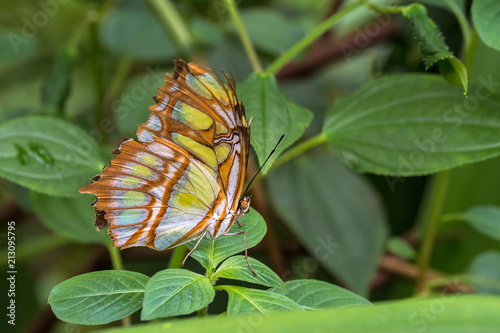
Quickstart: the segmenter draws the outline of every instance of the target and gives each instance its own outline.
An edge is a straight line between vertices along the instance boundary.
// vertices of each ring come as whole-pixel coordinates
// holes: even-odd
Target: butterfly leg
[[[247,235],[246,231],[239,231],[241,232],[231,233],[227,233],[224,235],[229,236],[233,236],[237,235],[244,234],[245,248],[245,258],[250,269],[254,276],[257,276],[256,272],[252,269],[251,265],[248,259],[247,248]]]
[[[195,245],[188,253],[185,257],[183,261],[182,262],[181,266],[184,266],[185,262],[189,256],[193,253],[193,251],[197,248],[201,241],[205,236],[208,231],[208,229],[204,231]]]

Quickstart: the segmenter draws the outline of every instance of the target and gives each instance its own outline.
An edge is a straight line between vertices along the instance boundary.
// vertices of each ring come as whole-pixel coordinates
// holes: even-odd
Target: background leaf
[[[299,24],[281,13],[269,8],[252,8],[241,11],[241,17],[251,39],[254,43],[256,48],[273,55],[280,55],[305,35]],[[234,30],[234,25],[230,22],[229,27]]]
[[[498,28],[500,24],[500,8],[497,1],[493,0],[474,0],[471,8],[472,20],[479,36],[486,45],[497,50],[500,50],[500,37],[498,33]]]
[[[461,214],[462,218],[466,220],[473,228],[487,236],[500,241],[500,207],[494,206],[476,206],[469,209],[463,214]]]
[[[301,306],[290,299],[282,295],[268,291],[247,288],[234,286],[225,285],[217,287],[228,292],[229,298],[227,312],[229,316],[253,313],[264,313],[284,311],[293,311],[302,310]]]
[[[134,137],[139,125],[147,121],[150,114],[149,106],[155,104],[152,97],[156,94],[158,87],[163,86],[165,82],[165,71],[159,68],[147,67],[146,73],[137,76],[129,80],[121,95],[117,100],[117,104],[112,106],[117,125],[121,133],[129,137]]]
[[[476,292],[486,294],[493,294],[500,295],[500,251],[486,251],[477,256],[468,268],[468,273],[476,277],[480,277],[485,279],[473,279],[471,282]]]
[[[78,189],[94,175],[100,172],[103,166],[99,156],[98,148],[94,140],[78,127],[67,122],[55,118],[36,116],[30,116],[15,119],[0,125],[0,176],[7,178],[11,181],[40,192],[58,196],[78,196]]]
[[[251,142],[261,165],[273,150],[282,134],[285,134],[285,137],[265,166],[261,171],[265,174],[279,154],[301,137],[305,129],[310,123],[312,119],[312,113],[307,109],[294,103],[286,96],[282,92],[274,76],[252,73],[238,88],[238,97],[245,104],[248,119],[252,118],[251,129]]]
[[[277,289],[273,289],[272,292],[277,292],[293,300],[306,309],[317,309],[337,307],[347,307],[365,305],[370,305],[371,303],[362,297],[338,286],[322,281],[310,279],[301,279],[297,280],[288,281],[284,284],[288,288],[288,292]]]
[[[145,4],[141,2],[125,2],[124,4],[113,11],[104,21],[100,33],[100,37],[103,45],[109,50],[121,55],[142,60],[157,61],[164,61],[167,59],[172,59],[177,53],[176,47],[169,36],[165,32],[162,26],[153,14]]]
[[[60,50],[54,62],[53,66],[47,74],[43,81],[41,93],[42,107],[42,112],[50,114],[57,114],[62,115],[64,110],[64,106],[69,95],[72,81],[72,74],[73,68],[77,59],[77,50],[72,47],[67,47],[61,50]]]
[[[417,253],[414,248],[411,247],[406,240],[400,237],[395,236],[390,238],[389,238],[386,244],[386,250],[391,252],[401,257],[402,258],[409,260],[413,260],[417,257]]]
[[[449,85],[438,76],[417,74],[408,74],[383,77],[367,83],[351,96],[338,99],[329,111],[324,126],[324,132],[337,151],[341,159],[352,168],[360,172],[369,172],[388,175],[403,176],[428,174],[500,155],[500,115],[497,111],[499,103],[487,89],[496,89],[497,83],[492,85],[483,80],[487,85],[471,88],[475,96],[463,97],[458,88]]]
[[[211,269],[216,267],[221,262],[225,259],[245,250],[244,234],[233,236],[220,236],[213,240],[208,235],[201,241],[196,250],[192,253],[191,257],[197,260],[201,265],[207,269]],[[267,228],[265,222],[258,212],[250,208],[250,211],[240,219],[240,224],[243,223],[241,228],[235,223],[228,232],[233,233],[243,231],[247,231],[247,244],[249,249],[259,243],[265,235]],[[198,240],[187,243],[187,248],[192,249]]]
[[[253,270],[256,272],[257,276],[253,275],[248,266],[248,264],[244,256],[234,256],[222,262],[212,278],[224,278],[248,282],[263,285],[269,287],[275,287],[279,289],[286,289],[285,285],[278,275],[275,273],[268,267],[256,259],[249,257],[248,258]]]
[[[387,231],[385,218],[376,192],[359,176],[342,166],[333,155],[331,149],[320,152],[316,150],[314,154],[301,156],[282,166],[270,174],[268,186],[274,206],[294,233],[319,263],[343,282],[360,294],[366,294],[369,282],[376,269]]]
[[[64,281],[53,288],[49,297],[48,302],[51,306],[54,313],[59,319],[67,322],[85,325],[94,325],[105,324],[120,319],[133,313],[141,308],[145,287],[149,277],[139,273],[128,271],[115,271],[101,271],[88,273],[77,276]]]
[[[79,243],[98,243],[106,245],[111,245],[111,240],[105,231],[99,232],[94,225],[95,215],[95,210],[91,208],[91,204],[94,199],[90,196],[81,195],[74,198],[61,198],[47,195],[35,192],[31,192],[30,198],[33,209],[47,227],[56,234]]]
[[[386,302],[371,306],[327,309],[320,311],[305,311],[300,313],[294,312],[283,312],[257,316],[253,314],[246,316],[213,317],[204,320],[194,319],[137,326],[132,328],[119,328],[99,331],[105,333],[163,333],[167,324],[170,333],[183,333],[196,332],[213,333],[257,330],[261,332],[310,332],[317,331],[337,333],[346,332],[396,333],[416,331],[447,333],[497,333],[500,322],[498,315],[498,305],[500,301],[499,297],[474,295],[468,296],[443,296],[429,299],[421,298],[403,301]]]
[[[206,277],[184,269],[167,269],[157,273],[149,280],[144,297],[144,304],[141,316],[141,320],[149,320],[157,318],[187,314],[194,312],[211,303],[215,295],[215,293],[210,280]]]

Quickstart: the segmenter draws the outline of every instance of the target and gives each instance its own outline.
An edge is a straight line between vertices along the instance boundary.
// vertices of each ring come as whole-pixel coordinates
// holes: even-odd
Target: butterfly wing
[[[100,228],[110,225],[109,232],[116,246],[123,248],[134,246],[147,246],[159,250],[176,246],[198,237],[209,227],[216,225],[219,218],[231,210],[235,212],[242,189],[247,158],[249,140],[243,105],[236,100],[233,79],[228,80],[229,88],[225,87],[213,71],[177,59],[173,77],[167,74],[165,86],[160,88],[155,105],[150,107],[151,114],[147,122],[140,126],[137,132],[139,142],[129,139],[121,145],[109,168],[104,169],[100,178],[79,190],[83,193],[97,194],[96,209],[96,225]]]

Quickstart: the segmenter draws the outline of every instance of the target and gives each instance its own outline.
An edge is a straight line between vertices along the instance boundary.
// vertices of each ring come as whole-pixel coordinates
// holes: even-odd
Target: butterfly
[[[188,253],[187,258],[207,233],[214,239],[221,235],[232,235],[244,233],[246,244],[246,232],[228,233],[230,227],[249,211],[250,196],[242,196],[249,151],[250,130],[245,115],[244,105],[237,99],[234,78],[224,74],[227,85],[223,84],[214,71],[182,60],[176,57],[174,61],[175,66],[172,75],[166,74],[165,85],[160,87],[147,122],[139,126],[137,133],[138,140],[126,139],[115,152],[110,166],[104,168],[101,174],[94,177],[93,182],[81,188],[79,193],[92,193],[98,197],[93,204],[96,210],[96,225],[99,230],[109,226],[108,232],[115,246],[122,249],[137,246],[146,246],[156,250],[170,249],[190,241],[198,239],[195,247]]]

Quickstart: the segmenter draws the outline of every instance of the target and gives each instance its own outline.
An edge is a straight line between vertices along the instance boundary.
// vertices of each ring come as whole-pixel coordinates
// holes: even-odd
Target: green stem
[[[250,61],[255,72],[262,72],[263,70],[254,47],[250,39],[247,31],[242,21],[241,17],[233,0],[224,0],[224,3],[229,13],[234,25],[237,30],[239,36],[246,53]]]
[[[440,215],[441,215],[449,179],[449,171],[448,170],[440,172],[436,175],[430,188],[430,197],[426,201],[430,206],[426,215],[426,219],[423,226],[425,230],[420,250],[418,268],[419,268],[416,286],[417,288],[417,293],[424,293],[427,289],[425,276],[429,266],[435,241],[440,223]]]
[[[96,128],[99,128],[102,120],[106,117],[106,110],[104,102],[105,98],[104,87],[104,78],[101,47],[99,39],[99,29],[101,16],[97,11],[93,14],[89,15],[91,18],[89,23],[90,41],[90,57],[92,68],[93,85],[95,96],[95,107],[97,111],[95,122]],[[107,133],[103,133],[104,137]]]
[[[407,8],[411,6],[412,5],[404,6],[379,6],[375,4],[370,3],[366,3],[365,6],[370,9],[374,11],[376,11],[380,13],[397,14],[401,14],[405,8]]]
[[[170,36],[172,36],[174,42],[181,52],[189,52],[192,47],[192,38],[187,27],[175,6],[168,0],[147,0],[149,4],[157,14],[162,24],[166,29]]]
[[[206,317],[208,308],[208,305],[204,307],[198,311],[198,315],[196,316],[201,317]]]
[[[108,250],[110,255],[112,266],[114,270],[123,270],[124,268],[120,253],[119,254],[119,249],[115,247],[110,244],[111,245],[107,245]]]
[[[182,245],[175,248],[174,247],[170,261],[168,265],[168,268],[180,268],[182,265],[182,261],[183,261],[186,254],[187,249],[185,245]]]
[[[317,39],[337,23],[345,16],[351,12],[365,4],[367,0],[359,0],[353,2],[345,7],[310,31],[308,34],[295,44],[269,66],[266,70],[266,74],[275,74],[285,65],[314,42]]]
[[[490,277],[477,275],[467,274],[458,274],[460,275],[455,275],[438,278],[429,283],[429,288],[432,289],[443,287],[450,284],[467,283],[476,283],[495,288],[500,288],[500,280]]]
[[[107,96],[108,101],[115,99],[120,93],[123,89],[127,81],[127,79],[131,71],[133,62],[130,57],[126,56],[124,57],[120,57],[117,64],[112,78],[109,85]]]
[[[305,141],[290,149],[285,153],[278,158],[273,164],[269,170],[268,173],[273,170],[277,168],[283,164],[296,157],[308,150],[313,148],[327,141],[327,137],[324,133],[320,133],[320,134]],[[262,173],[259,173],[254,180],[250,188],[255,184],[257,184],[263,177]]]
[[[111,243],[107,247],[110,255],[112,266],[114,270],[124,270],[123,262],[118,248],[114,247]],[[127,316],[121,319],[123,327],[127,327],[131,326],[131,316]]]
[[[440,223],[444,224],[445,223],[457,222],[466,220],[466,216],[462,213],[450,213],[446,214],[443,214],[440,219]]]
[[[477,47],[479,41],[479,37],[477,33],[476,29],[473,29],[471,36],[471,39],[467,48],[465,51],[465,62],[466,68],[470,70],[474,61],[476,55]]]
[[[326,142],[327,140],[326,134],[323,132],[318,135],[311,138],[303,142],[292,148],[285,153],[279,157],[270,169],[271,170],[275,169],[292,159],[302,154],[306,151]]]

